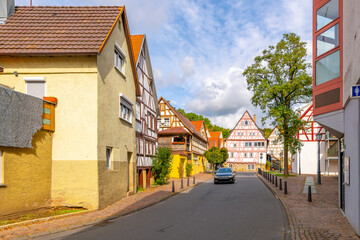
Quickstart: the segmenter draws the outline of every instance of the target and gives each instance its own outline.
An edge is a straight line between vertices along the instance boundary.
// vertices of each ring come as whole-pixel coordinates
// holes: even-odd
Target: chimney
[[[256,115],[254,113],[253,119],[256,124]]]
[[[15,0],[0,0],[0,24],[4,24],[7,19],[15,12]]]

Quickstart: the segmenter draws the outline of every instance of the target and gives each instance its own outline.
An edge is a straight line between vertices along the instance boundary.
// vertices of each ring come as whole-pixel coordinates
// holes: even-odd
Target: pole
[[[174,180],[173,182],[172,180],[172,192],[175,192]]]
[[[320,184],[321,184],[321,179],[320,164],[320,139],[318,142],[318,164],[317,179],[317,183]]]
[[[183,178],[181,178],[181,189],[183,189]]]
[[[284,194],[285,194],[289,193],[287,191],[287,181],[284,181]]]
[[[312,196],[311,191],[311,187],[309,184],[308,189],[308,202],[312,202]]]
[[[279,182],[280,180],[279,185],[279,190],[282,190],[282,179],[280,177],[280,179]]]
[[[193,184],[195,184],[195,176],[193,176]]]
[[[187,179],[187,186],[189,186],[189,176]]]
[[[301,149],[299,149],[299,175],[301,175]]]

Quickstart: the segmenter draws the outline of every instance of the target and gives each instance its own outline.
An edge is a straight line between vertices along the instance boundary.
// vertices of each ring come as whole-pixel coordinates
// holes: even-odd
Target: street
[[[285,239],[285,232],[289,230],[286,216],[280,203],[261,181],[253,173],[237,173],[235,184],[213,184],[213,179],[194,188],[181,193],[165,201],[130,215],[111,220],[92,226],[40,237],[39,239],[134,239],[244,239]]]

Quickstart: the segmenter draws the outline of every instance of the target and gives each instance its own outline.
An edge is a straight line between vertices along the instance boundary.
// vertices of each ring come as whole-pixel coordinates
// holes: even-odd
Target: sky
[[[270,45],[275,45],[282,37],[284,33],[293,32],[301,36],[302,41],[307,42],[308,54],[308,60],[311,61],[312,38],[312,0],[159,0],[36,0],[32,0],[34,6],[64,5],[69,6],[115,5],[120,6],[125,5],[129,22],[131,34],[146,34],[147,38],[158,97],[162,96],[177,108],[182,108],[189,112],[194,112],[209,118],[215,124],[232,129],[246,110],[252,115],[257,114],[257,122],[260,127],[270,127],[266,124],[262,125],[260,119],[263,115],[260,109],[256,109],[251,103],[252,92],[248,91],[246,81],[242,75],[243,70],[252,63],[254,58]],[[15,0],[16,6],[29,5],[30,0]]]

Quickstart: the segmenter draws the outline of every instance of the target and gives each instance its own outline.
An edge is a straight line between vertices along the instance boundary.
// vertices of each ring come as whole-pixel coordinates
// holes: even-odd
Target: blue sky
[[[246,109],[252,114],[257,114],[260,124],[261,111],[252,106],[250,100],[252,93],[247,90],[246,80],[242,77],[242,72],[263,49],[278,42],[281,38],[283,33],[294,32],[300,35],[303,41],[308,42],[308,59],[311,60],[312,0],[214,0],[210,1],[192,0],[101,0],[33,0],[33,5],[69,5],[73,6],[90,5],[126,5],[131,34],[146,34],[148,42],[158,95],[170,100],[172,105],[209,117],[215,123],[224,127],[233,128]],[[15,0],[17,5],[29,5],[30,0]]]

